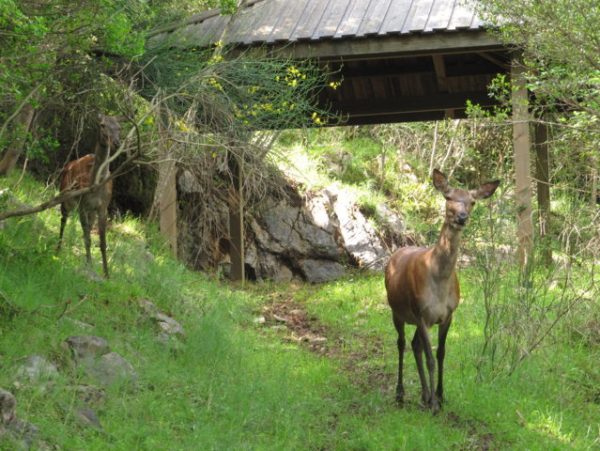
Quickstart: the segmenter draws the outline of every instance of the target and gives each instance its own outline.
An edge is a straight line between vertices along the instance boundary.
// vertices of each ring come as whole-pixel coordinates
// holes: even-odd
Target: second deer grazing
[[[89,187],[106,179],[109,175],[108,159],[111,151],[120,147],[120,125],[116,118],[99,114],[98,123],[98,132],[94,152],[67,164],[61,173],[60,188],[61,193],[70,190],[76,190]],[[87,264],[91,265],[91,228],[98,217],[98,228],[103,267],[105,278],[109,277],[106,253],[106,234],[107,210],[112,194],[112,180],[99,185],[95,189],[80,196],[66,201],[61,204],[61,223],[58,250],[61,248],[63,236],[69,213],[78,206],[86,253]]]
[[[421,399],[423,405],[431,409],[433,413],[437,413],[443,400],[443,369],[446,339],[452,320],[452,316],[459,303],[460,293],[458,279],[455,270],[458,255],[461,233],[466,224],[476,200],[487,198],[493,194],[499,185],[499,181],[487,182],[475,190],[456,189],[449,186],[446,176],[436,169],[432,175],[434,187],[446,198],[445,219],[437,244],[431,248],[415,247],[405,247],[398,250],[392,255],[385,271],[385,283],[388,302],[391,308],[394,325],[398,333],[397,345],[399,354],[398,375],[396,399],[399,404],[404,401],[403,372],[403,359],[405,348],[405,323],[417,326],[411,343],[416,362],[422,390]],[[435,324],[439,324],[437,358],[438,373],[437,386],[434,391],[435,362],[428,330]],[[428,372],[426,377],[423,362],[423,352]]]

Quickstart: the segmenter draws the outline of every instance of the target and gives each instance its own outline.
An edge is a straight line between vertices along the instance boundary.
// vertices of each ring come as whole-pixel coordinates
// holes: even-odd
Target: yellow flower
[[[181,120],[177,120],[175,123],[175,124],[179,130],[180,131],[184,132],[188,132],[189,130],[189,129],[186,123]]]

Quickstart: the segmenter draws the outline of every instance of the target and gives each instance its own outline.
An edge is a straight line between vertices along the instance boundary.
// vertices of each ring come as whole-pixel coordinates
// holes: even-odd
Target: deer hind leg
[[[434,389],[435,360],[433,354],[428,332],[422,320],[421,320],[419,325],[417,325],[417,330],[416,334],[418,334],[421,344],[425,353],[427,366],[429,375],[429,385],[428,394],[430,394],[428,405],[432,409],[433,413],[437,413],[439,410],[439,404]],[[423,378],[422,383],[423,385]]]
[[[428,406],[431,396],[431,394],[427,384],[426,378],[423,365],[423,347],[419,331],[419,329],[417,328],[414,336],[411,343],[413,352],[417,366],[417,368],[421,385],[422,391],[421,399],[424,406]]]
[[[398,320],[394,314],[393,320],[395,327],[398,333],[397,345],[399,357],[398,364],[398,378],[396,392],[396,401],[398,404],[402,404],[404,400],[403,373],[403,363],[405,348],[405,323],[399,319]]]
[[[83,238],[86,251],[86,261],[88,265],[91,265],[91,227],[93,223],[94,217],[93,213],[89,212],[85,210],[80,208],[79,216],[83,234]]]
[[[437,352],[438,372],[438,379],[436,393],[437,398],[441,404],[443,401],[443,371],[445,352],[445,347],[447,335],[452,321],[452,316],[444,323],[439,325],[438,336],[438,348]]]
[[[107,215],[106,211],[101,211],[98,216],[98,228],[103,267],[104,274],[107,279],[109,278],[108,267],[107,263],[106,250],[106,233]]]
[[[68,213],[67,209],[64,204],[61,204],[61,223],[60,227],[59,240],[57,246],[57,252],[61,250],[63,239],[64,232],[68,218]]]

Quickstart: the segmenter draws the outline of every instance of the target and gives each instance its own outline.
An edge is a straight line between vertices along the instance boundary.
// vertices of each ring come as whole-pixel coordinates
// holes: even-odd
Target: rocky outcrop
[[[245,222],[246,226],[245,261],[246,273],[250,279],[284,282],[300,280],[317,283],[337,279],[350,267],[378,271],[382,270],[392,250],[405,243],[403,219],[384,205],[377,206],[369,218],[361,209],[355,194],[350,190],[334,184],[323,189],[300,193],[293,181],[289,181],[284,191],[288,196],[277,195],[267,196],[259,203],[260,207],[246,210]],[[226,274],[230,263],[227,246],[229,225],[227,205],[222,201],[211,207],[210,217],[212,222],[208,228],[204,223],[196,225],[192,216],[183,213],[180,225],[180,253],[195,267],[205,270],[220,266]],[[178,190],[188,201],[195,196],[201,196],[200,182],[190,170],[182,170],[178,178]]]
[[[360,210],[354,195],[350,191],[333,186],[320,191],[308,194],[301,202],[287,202],[283,201],[267,203],[263,211],[250,220],[245,262],[255,278],[279,281],[290,281],[296,278],[315,283],[330,281],[341,277],[348,266],[378,271],[383,269],[391,250],[386,244],[384,237],[365,216]],[[386,222],[380,222],[394,228],[393,233],[386,232],[386,236],[398,237],[398,231],[402,229],[402,220],[387,208],[384,210]],[[392,238],[392,247],[398,239]]]

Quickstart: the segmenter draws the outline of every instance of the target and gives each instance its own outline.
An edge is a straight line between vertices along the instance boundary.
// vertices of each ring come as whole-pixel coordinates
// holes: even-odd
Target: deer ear
[[[433,170],[432,178],[434,187],[443,194],[447,194],[449,192],[450,188],[448,184],[448,181],[446,177],[442,172],[437,169]]]
[[[488,198],[494,194],[500,183],[500,180],[496,180],[489,182],[485,183],[477,189],[472,191],[472,194],[475,199],[483,199]]]

